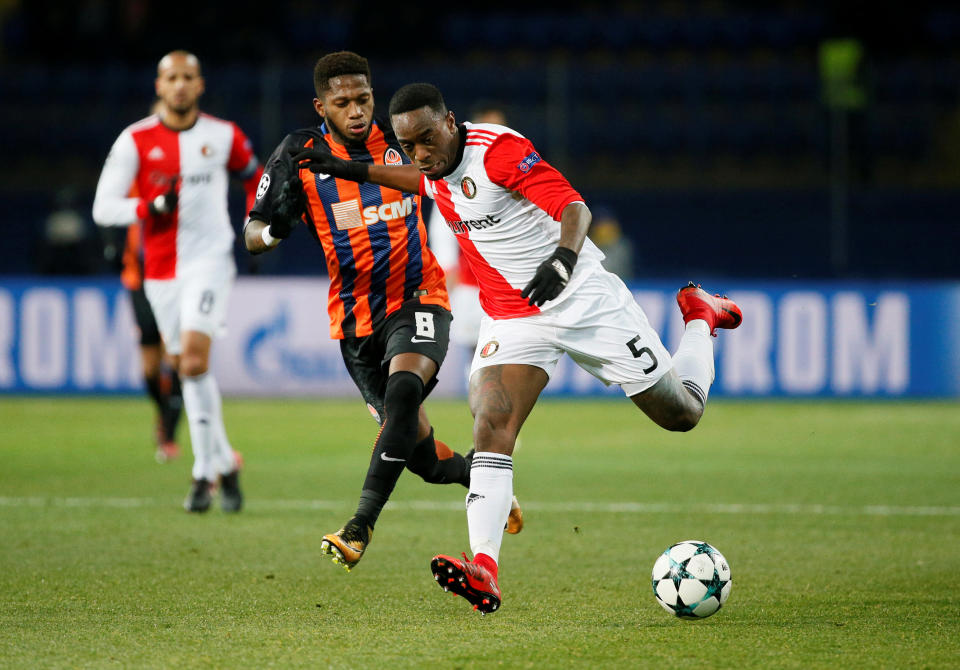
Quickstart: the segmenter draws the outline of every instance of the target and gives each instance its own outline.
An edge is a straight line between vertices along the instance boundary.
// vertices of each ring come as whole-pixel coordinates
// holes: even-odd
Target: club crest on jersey
[[[385,165],[401,165],[403,161],[399,152],[394,147],[388,147],[385,151],[383,157],[383,161]]]
[[[212,146],[207,144],[202,145],[200,150],[202,155],[205,157],[209,157],[213,156],[215,152]]]
[[[516,167],[522,172],[525,173],[529,172],[534,165],[542,160],[538,153],[534,151],[524,158]]]
[[[475,182],[470,177],[466,176],[461,180],[460,187],[463,195],[470,199],[474,199],[477,193],[477,188]]]
[[[264,172],[258,184],[256,192],[256,199],[259,200],[263,198],[266,194],[269,188],[271,182],[270,175]]]
[[[480,358],[488,358],[494,355],[498,351],[500,346],[498,341],[494,339],[495,340],[491,340],[484,344],[480,352]]]

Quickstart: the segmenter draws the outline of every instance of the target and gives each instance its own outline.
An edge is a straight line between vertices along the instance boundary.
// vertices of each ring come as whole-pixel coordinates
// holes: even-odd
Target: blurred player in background
[[[290,154],[305,147],[372,165],[403,165],[404,159],[389,124],[375,118],[370,69],[366,59],[352,52],[335,52],[318,59],[314,70],[315,110],[322,120],[319,126],[298,130],[288,135],[269,158],[244,235],[248,250],[256,254],[273,248],[304,219],[310,232],[323,248],[331,284],[328,302],[331,338],[339,340],[345,365],[380,427],[355,515],[337,532],[324,535],[321,550],[349,570],[362,559],[380,513],[405,466],[429,483],[469,485],[469,460],[437,440],[421,403],[436,384],[436,375],[446,354],[451,319],[443,272],[427,246],[418,193],[370,186],[359,186],[354,182],[298,169]]]
[[[170,462],[179,456],[179,447],[176,442],[176,431],[182,411],[182,396],[179,376],[164,351],[159,330],[143,288],[143,257],[142,234],[138,221],[123,229],[112,227],[100,227],[104,234],[104,256],[109,264],[119,269],[122,283],[129,293],[139,334],[140,353],[145,387],[156,408],[155,438],[156,442],[156,460],[160,463]],[[151,105],[150,114],[157,115],[162,114],[162,101],[158,99]],[[134,183],[128,195],[132,198],[139,198],[139,188]]]
[[[469,401],[475,420],[471,483],[466,502],[472,561],[439,554],[430,561],[435,578],[442,587],[466,598],[481,614],[498,610],[502,601],[497,579],[503,525],[509,513],[513,478],[513,451],[517,435],[563,353],[604,382],[618,384],[637,406],[662,428],[689,431],[701,419],[714,373],[712,337],[716,328],[736,328],[742,319],[739,308],[728,299],[710,295],[692,284],[679,290],[677,298],[686,326],[678,351],[672,359],[624,283],[601,266],[602,254],[586,237],[591,220],[590,210],[562,174],[543,160],[530,141],[507,127],[491,124],[457,124],[436,86],[412,83],[398,90],[390,102],[390,117],[401,147],[414,164],[397,167],[360,164],[308,149],[294,157],[300,165],[321,172],[427,195],[435,200],[479,281],[484,316],[470,380]]]
[[[175,362],[182,381],[183,404],[186,411],[194,454],[193,483],[183,506],[190,512],[204,512],[211,506],[211,492],[219,480],[222,510],[234,513],[242,508],[243,498],[239,483],[240,458],[231,447],[223,424],[221,395],[208,365],[212,340],[224,327],[228,299],[236,273],[232,252],[235,236],[227,210],[228,172],[243,179],[249,208],[262,170],[245,135],[235,124],[199,112],[199,99],[205,89],[199,61],[193,54],[175,50],[159,60],[155,90],[163,103],[162,114],[148,117],[126,128],[114,143],[100,176],[93,208],[94,220],[102,226],[126,226],[139,221],[143,236],[144,289],[159,328],[165,348]],[[135,183],[141,197],[129,197],[129,191]]]

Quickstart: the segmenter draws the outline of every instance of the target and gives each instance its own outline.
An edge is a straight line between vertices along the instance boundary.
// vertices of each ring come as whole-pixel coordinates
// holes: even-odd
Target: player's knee
[[[702,411],[697,411],[691,408],[689,408],[671,415],[663,427],[670,431],[679,432],[686,432],[691,430],[697,426],[702,415]]]
[[[509,416],[502,413],[492,412],[488,413],[482,410],[476,414],[474,426],[474,441],[477,451],[488,451],[511,454],[518,434],[510,428]]]
[[[208,361],[206,357],[195,354],[184,353],[180,356],[179,367],[178,371],[181,377],[195,377],[206,373],[208,369]]]
[[[419,420],[419,408],[422,400],[423,390],[423,383],[418,375],[401,370],[390,375],[387,382],[384,400],[384,407],[387,423],[385,428],[390,434],[388,449],[396,445],[407,445],[412,448],[417,436]]]

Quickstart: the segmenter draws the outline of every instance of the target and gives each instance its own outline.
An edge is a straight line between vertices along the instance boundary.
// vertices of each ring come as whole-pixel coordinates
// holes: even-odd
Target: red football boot
[[[698,285],[690,282],[678,292],[677,299],[685,324],[698,318],[706,321],[713,336],[716,336],[716,328],[735,329],[742,323],[742,314],[740,308],[731,300],[724,296],[717,294],[711,296]]]
[[[463,553],[463,561],[444,555],[436,555],[431,562],[431,569],[437,582],[443,589],[465,598],[483,615],[497,610],[501,603],[500,592],[496,578],[484,567],[467,559]]]

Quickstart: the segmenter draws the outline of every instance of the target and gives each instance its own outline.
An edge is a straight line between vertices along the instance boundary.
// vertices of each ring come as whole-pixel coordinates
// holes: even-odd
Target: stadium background
[[[856,3],[645,2],[587,3],[574,13],[489,2],[482,11],[405,6],[401,12],[347,2],[234,2],[226,13],[212,5],[194,7],[188,21],[163,2],[7,2],[0,5],[0,204],[5,214],[0,290],[0,389],[7,391],[131,391],[139,384],[132,338],[127,346],[123,297],[102,257],[89,210],[99,170],[113,140],[124,126],[146,114],[158,56],[173,48],[188,48],[201,58],[207,83],[202,109],[239,122],[263,159],[288,129],[313,123],[311,65],[322,53],[348,47],[369,57],[381,110],[395,88],[413,79],[435,82],[462,119],[480,102],[497,103],[548,159],[562,168],[592,206],[615,214],[634,252],[632,286],[654,311],[669,303],[670,288],[690,277],[746,298],[765,319],[752,331],[743,326],[739,348],[720,338],[717,393],[739,395],[957,395],[960,359],[955,332],[931,329],[928,324],[960,322],[957,249],[960,195],[960,11],[948,3],[912,3],[909,13]],[[245,320],[229,346],[249,378],[224,381],[227,392],[352,392],[323,328],[323,288],[311,287],[298,302],[278,303]],[[300,230],[275,252],[254,260],[237,245],[242,295],[275,287],[265,303],[302,285],[265,283],[264,276],[323,277],[321,250]],[[287,347],[268,354],[267,375],[257,378],[251,340],[285,329]],[[571,376],[555,392],[602,392],[598,385]],[[314,378],[297,386],[283,371],[314,370]],[[54,224],[64,212],[81,217],[78,231]],[[242,198],[238,188],[230,196],[234,221],[242,220]]]

